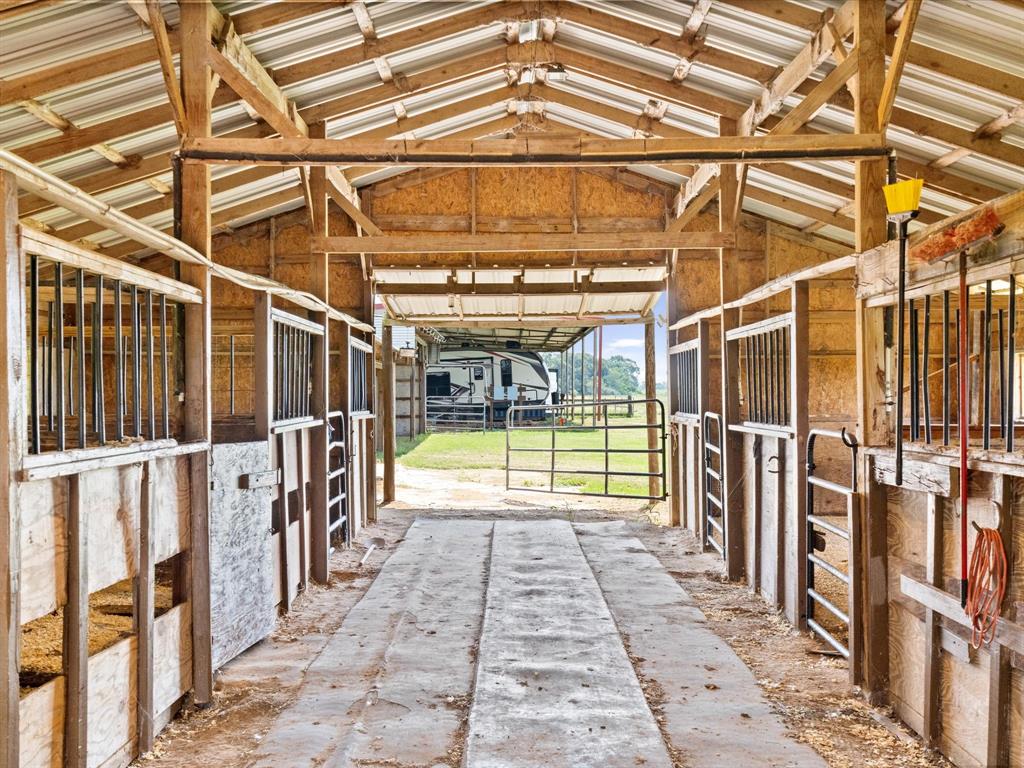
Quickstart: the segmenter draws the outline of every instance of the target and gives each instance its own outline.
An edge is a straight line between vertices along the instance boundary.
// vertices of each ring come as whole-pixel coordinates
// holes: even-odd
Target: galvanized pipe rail
[[[463,399],[455,396],[427,396],[426,401],[426,432],[486,431],[488,424],[488,403],[484,397]]]
[[[702,544],[704,551],[711,547],[726,559],[724,513],[724,499],[726,492],[723,479],[723,450],[725,433],[723,427],[723,418],[719,413],[705,412],[703,420],[704,472],[705,472],[704,497],[702,508]],[[712,488],[717,488],[717,495],[712,492]],[[715,430],[711,429],[711,424],[715,425]]]
[[[576,495],[655,500],[663,500],[667,497],[666,478],[666,434],[664,404],[656,399],[592,401],[582,404],[512,405],[506,413],[506,490],[513,490],[572,493]],[[607,407],[626,405],[631,402],[642,413],[646,413],[647,406],[654,405],[660,416],[655,423],[615,424],[594,419],[580,411],[590,407],[596,413]],[[610,481],[612,477],[660,478],[661,495],[616,493],[610,492]],[[656,448],[616,448],[611,445],[611,432],[619,430],[649,431],[653,429],[659,430]],[[657,454],[660,458],[660,472],[615,470],[610,467],[610,455]],[[555,491],[555,479],[559,474],[603,478],[603,493],[580,491]],[[557,433],[603,432],[603,447],[558,447]],[[565,454],[604,454],[603,469],[558,468],[557,457]],[[550,446],[512,447],[513,432],[550,432]],[[547,488],[511,485],[512,472],[544,474],[548,476]],[[512,454],[547,454],[550,458],[546,468],[512,466]],[[539,410],[550,415],[542,424],[528,424],[515,417],[518,412]],[[559,415],[571,413],[573,408],[581,424],[576,424]]]
[[[856,653],[860,594],[860,575],[859,512],[857,484],[857,462],[858,442],[844,427],[841,431],[813,429],[808,432],[806,451],[807,480],[806,487],[806,624],[811,631],[851,662],[851,675],[854,671],[854,660],[850,657]],[[846,485],[816,476],[814,456],[816,441],[818,437],[839,440],[851,451],[850,484]],[[814,502],[816,488],[843,496],[846,501],[847,528],[843,528],[815,512]],[[816,569],[821,569],[845,585],[848,606],[841,608],[816,588]],[[823,531],[846,542],[848,571],[843,571],[815,553],[826,548]],[[815,606],[821,606],[847,628],[848,639],[845,645],[823,626],[815,617]]]

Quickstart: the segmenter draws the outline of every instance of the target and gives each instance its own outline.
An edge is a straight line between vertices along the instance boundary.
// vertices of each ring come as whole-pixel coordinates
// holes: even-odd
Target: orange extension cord
[[[968,594],[965,610],[972,623],[972,646],[977,650],[982,644],[990,644],[994,636],[1006,587],[1007,563],[1001,536],[997,529],[981,528],[976,525],[977,535],[968,576]]]

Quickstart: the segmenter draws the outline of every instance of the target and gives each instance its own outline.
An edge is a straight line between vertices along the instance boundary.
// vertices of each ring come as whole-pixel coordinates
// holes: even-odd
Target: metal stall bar
[[[1014,449],[1014,407],[1015,385],[1014,376],[1016,351],[1015,346],[1016,322],[1016,275],[1010,274],[1009,279],[1007,351],[1006,406],[1006,420],[1008,426],[1005,437],[1005,448],[1008,452]]]
[[[844,657],[851,661],[851,674],[854,670],[851,656],[856,648],[856,623],[852,618],[858,613],[859,589],[859,541],[857,489],[857,460],[858,444],[856,438],[844,428],[840,431],[813,429],[808,432],[806,451],[807,480],[806,487],[806,618],[808,628]],[[851,451],[850,478],[849,486],[816,476],[814,454],[816,441],[819,437],[839,440]],[[816,514],[814,504],[816,488],[843,496],[846,501],[846,529],[842,528],[822,515]],[[841,582],[847,592],[847,605],[845,610],[839,607],[816,587],[816,569],[821,569]],[[826,532],[845,542],[849,572],[844,572],[815,553],[826,548]],[[845,645],[819,622],[815,615],[815,606],[821,606],[847,628],[848,639]]]

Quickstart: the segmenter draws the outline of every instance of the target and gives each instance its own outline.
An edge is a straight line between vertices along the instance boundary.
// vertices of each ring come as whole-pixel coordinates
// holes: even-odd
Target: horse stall
[[[360,313],[365,297],[357,266],[327,264],[326,254],[293,256],[275,270],[292,285],[308,285],[321,272],[336,271],[339,287],[335,305],[273,279],[278,248],[306,249],[309,228],[286,217],[280,232],[274,219],[214,240],[215,262],[176,239],[118,213],[78,190],[70,197],[59,181],[26,163],[0,173],[5,252],[3,277],[6,416],[2,423],[10,461],[4,463],[9,521],[0,542],[6,586],[0,595],[5,621],[1,668],[12,692],[2,706],[3,742],[20,766],[122,767],[152,748],[156,736],[189,697],[198,704],[210,703],[215,671],[270,633],[310,579],[327,583],[330,548],[345,546],[375,511],[373,328],[337,306]],[[129,262],[17,223],[16,182],[150,248],[152,254]]]
[[[901,719],[959,766],[1024,764],[1024,430],[1021,367],[1024,344],[1024,239],[1024,193],[1017,192],[925,228],[910,238],[904,306],[900,313],[897,268],[899,257],[895,240],[860,256],[857,297],[864,307],[861,343],[866,351],[864,374],[868,417],[886,437],[865,449],[866,523],[865,688],[875,700],[889,702]],[[980,541],[996,539],[1006,555],[1001,615],[986,634],[974,628],[961,605],[967,571]],[[905,353],[901,367],[895,333],[902,321]]]
[[[673,414],[673,520],[694,532],[704,549],[721,555],[729,578],[742,581],[820,642],[821,650],[847,659],[850,678],[875,703],[891,705],[898,717],[959,766],[1019,765],[1024,758],[1024,633],[1019,614],[1024,601],[1024,399],[1022,308],[1024,300],[1024,193],[1017,192],[923,228],[910,237],[903,307],[898,289],[899,240],[857,255],[821,239],[768,225],[763,283],[725,304],[714,304],[714,286],[679,280],[670,304],[670,403]],[[969,563],[979,544],[1006,553],[1000,618],[975,628],[964,608]],[[993,592],[985,616],[992,617],[1000,596]]]
[[[810,619],[846,649],[843,621],[851,606],[843,576],[850,563],[845,536],[850,495],[828,487],[818,492],[815,510],[820,523],[811,535],[817,551],[807,549],[806,492],[807,439],[813,429],[817,474],[823,481],[850,487],[850,449],[843,444],[843,428],[853,440],[856,359],[848,331],[854,308],[853,256],[838,257],[836,244],[768,223],[759,237],[740,244],[740,258],[746,261],[744,293],[723,305],[714,305],[719,285],[687,279],[676,282],[670,329],[670,401],[674,431],[672,467],[678,482],[672,503],[675,519],[695,533],[704,548],[721,554],[731,579],[745,578],[752,589],[786,613],[791,622],[802,624],[808,608],[806,581],[816,558],[818,617]]]
[[[17,253],[9,253],[5,290],[8,351],[24,350],[25,376],[8,401],[25,407],[18,436],[12,436],[19,468],[10,481],[20,515],[10,520],[20,558],[14,599],[15,641],[20,647],[20,766],[125,765],[147,748],[209,666],[193,636],[202,636],[210,596],[201,579],[206,560],[204,488],[209,448],[206,440],[186,440],[183,413],[191,404],[172,395],[180,390],[173,378],[180,362],[176,337],[190,320],[184,309],[202,304],[202,292],[186,283],[108,258],[22,225]]]

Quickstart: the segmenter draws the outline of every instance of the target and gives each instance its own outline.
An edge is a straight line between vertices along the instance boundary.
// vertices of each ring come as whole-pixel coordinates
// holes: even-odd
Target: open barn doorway
[[[385,500],[407,501],[401,494],[389,495],[387,478],[416,470],[439,471],[438,483],[459,479],[460,473],[472,473],[474,482],[486,482],[507,496],[522,496],[529,505],[562,504],[562,496],[603,497],[638,502],[638,508],[666,500],[667,447],[666,404],[659,399],[654,373],[644,364],[645,346],[653,362],[655,341],[655,312],[650,312],[627,323],[596,317],[531,328],[502,327],[442,326],[401,327],[397,319],[382,320],[391,336],[393,372],[381,371],[385,387],[393,380],[395,416],[394,460],[382,449]],[[657,293],[637,300],[652,308],[660,298]],[[611,354],[605,354],[606,331]],[[409,339],[415,334],[415,353]]]

